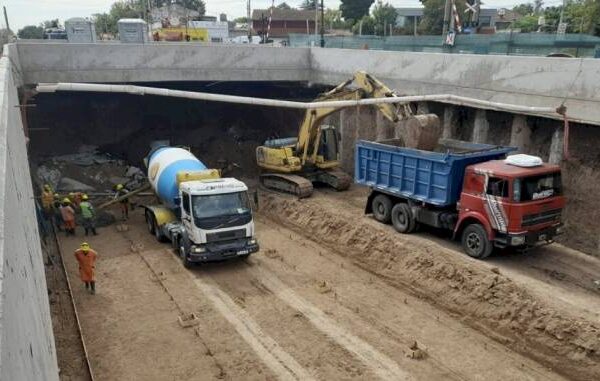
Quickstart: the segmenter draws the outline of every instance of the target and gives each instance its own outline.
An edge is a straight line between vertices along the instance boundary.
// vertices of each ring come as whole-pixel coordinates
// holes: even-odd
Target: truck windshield
[[[514,180],[513,199],[517,202],[534,201],[560,195],[562,194],[561,173],[551,173],[542,175],[534,176]]]
[[[193,196],[192,201],[193,213],[194,217],[199,219],[231,215],[241,215],[249,213],[251,211],[248,197],[246,192],[238,192],[234,193],[220,194],[197,196]]]

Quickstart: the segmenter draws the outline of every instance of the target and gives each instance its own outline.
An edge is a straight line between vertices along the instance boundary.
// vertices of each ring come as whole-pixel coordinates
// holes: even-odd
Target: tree
[[[180,5],[189,10],[197,11],[198,12],[200,16],[204,16],[206,12],[205,5],[204,1],[200,0],[177,0],[176,3],[180,4]]]
[[[51,20],[47,20],[43,22],[40,26],[45,29],[55,28],[59,28],[61,27],[60,23],[58,19],[55,19]]]
[[[315,10],[316,7],[319,7],[320,10],[320,0],[303,0],[301,4],[299,6],[300,9],[307,10]]]
[[[543,8],[543,0],[534,0],[533,11],[535,14],[539,14],[542,12]]]
[[[18,38],[23,39],[43,39],[44,29],[42,26],[28,25],[19,30],[17,34]]]
[[[285,2],[282,3],[276,6],[277,9],[283,9],[288,10],[293,8],[291,7]]]
[[[241,24],[247,24],[248,22],[248,18],[246,17],[239,17],[232,20],[236,23]]]
[[[512,9],[513,11],[514,12],[522,16],[525,16],[530,15],[534,13],[534,7],[532,3],[525,3],[514,6]]]
[[[424,5],[423,16],[418,28],[421,34],[429,34],[434,35],[441,34],[443,29],[443,25],[445,6],[445,0],[420,0],[423,5]],[[465,0],[456,0],[455,4],[456,4],[457,11],[461,18],[463,18],[465,7]]]
[[[378,0],[373,10],[372,14],[375,24],[375,34],[380,35],[385,35],[390,25],[395,26],[397,17],[397,13],[395,8],[389,3],[383,3],[382,0]]]
[[[519,29],[523,33],[527,33],[535,31],[538,29],[538,16],[534,15],[529,15],[521,18],[517,20],[513,23],[513,28],[515,28]]]
[[[324,11],[324,20],[325,26],[331,29],[344,29],[348,27],[346,22],[342,18],[342,12],[338,9],[329,9],[329,8]]]
[[[369,15],[369,10],[371,6],[374,2],[374,0],[341,0],[341,4],[339,9],[341,10],[343,18],[346,20],[361,20],[365,16]],[[364,26],[363,24],[363,30]],[[363,33],[364,34],[364,29]]]
[[[374,18],[368,15],[364,15],[360,20],[356,22],[352,28],[354,34],[371,35],[375,34],[375,28],[376,26]]]

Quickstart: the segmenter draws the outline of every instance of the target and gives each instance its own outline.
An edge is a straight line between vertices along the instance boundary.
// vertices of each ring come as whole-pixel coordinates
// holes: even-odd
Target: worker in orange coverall
[[[62,206],[60,207],[60,211],[63,221],[65,230],[67,235],[75,235],[75,226],[76,228],[75,219],[75,211],[71,206],[71,202],[69,198],[65,198],[62,203]]]
[[[83,242],[78,250],[76,250],[74,254],[79,264],[80,277],[82,281],[85,285],[86,290],[89,290],[92,295],[96,293],[95,282],[95,264],[97,257],[97,253],[91,249],[89,243]]]

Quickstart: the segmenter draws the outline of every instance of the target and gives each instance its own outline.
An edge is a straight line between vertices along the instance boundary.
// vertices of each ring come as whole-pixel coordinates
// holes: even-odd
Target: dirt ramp
[[[547,307],[524,289],[495,269],[481,263],[472,261],[426,240],[420,245],[402,240],[400,235],[376,227],[363,217],[328,206],[325,199],[312,199],[300,200],[272,194],[264,194],[261,199],[261,213],[335,250],[342,255],[351,258],[360,266],[396,286],[409,289],[444,309],[463,317],[465,322],[513,349],[547,365],[554,370],[570,378],[590,380],[600,378],[600,326],[570,313]]]

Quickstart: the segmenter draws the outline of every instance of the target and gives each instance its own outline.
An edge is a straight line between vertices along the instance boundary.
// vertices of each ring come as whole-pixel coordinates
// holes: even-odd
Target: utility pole
[[[321,0],[321,30],[320,28],[321,37],[320,44],[321,48],[324,48],[325,46],[324,31],[325,26],[324,25],[324,0]],[[317,1],[316,1],[317,3],[319,2]]]
[[[247,18],[248,38],[248,42],[250,45],[251,41],[252,34],[251,32],[252,28],[251,27],[252,20],[251,19],[251,0],[247,0]]]
[[[319,9],[318,5],[319,1],[317,0],[315,0],[315,26],[314,30],[315,38],[318,34],[318,21]],[[316,44],[316,41],[315,42]]]
[[[3,10],[5,22],[6,24],[6,28],[10,34],[11,30],[9,24],[6,8],[7,7],[3,6]]]
[[[444,40],[448,32],[448,27],[450,8],[450,0],[446,0],[445,3],[444,11],[443,26],[442,36]]]

